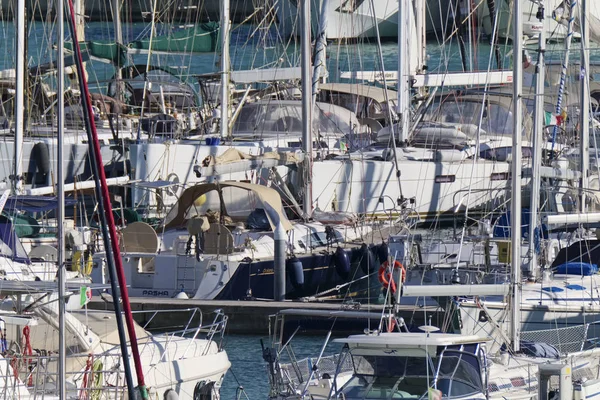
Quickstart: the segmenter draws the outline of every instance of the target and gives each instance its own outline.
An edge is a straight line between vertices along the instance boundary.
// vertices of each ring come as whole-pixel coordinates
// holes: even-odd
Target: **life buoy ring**
[[[389,271],[389,262],[385,261],[380,267],[378,271],[378,278],[380,282],[384,288],[389,288],[392,294],[395,294],[397,290],[397,287],[392,274],[394,269],[401,269],[401,274],[400,281],[404,284],[406,277],[406,271],[403,265],[399,261],[395,260],[393,265],[393,269]]]

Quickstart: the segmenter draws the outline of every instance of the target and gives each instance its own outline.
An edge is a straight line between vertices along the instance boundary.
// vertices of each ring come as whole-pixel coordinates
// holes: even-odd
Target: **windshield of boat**
[[[482,101],[467,100],[452,96],[437,99],[433,102],[426,112],[422,120],[424,122],[435,122],[460,125],[468,129],[462,131],[469,136],[470,131],[476,134],[481,114]],[[482,133],[493,136],[500,135],[512,135],[512,128],[513,114],[511,110],[501,105],[490,102],[485,105],[481,127]]]
[[[352,356],[354,367],[354,375],[340,390],[341,397],[347,400],[354,399],[426,399],[429,389],[435,387],[448,397],[462,396],[482,392],[481,376],[476,363],[468,360],[469,354],[457,352],[445,353],[440,357],[418,356],[372,355]],[[475,361],[477,357],[470,355]],[[436,366],[438,371],[436,381]]]
[[[252,136],[287,134],[302,134],[302,106],[300,102],[283,102],[273,101],[260,103],[250,103],[243,106],[240,113],[233,126],[233,135],[237,137]],[[350,133],[354,126],[360,125],[350,111],[330,105],[317,105],[313,118],[313,131],[318,132],[322,135],[342,135]]]

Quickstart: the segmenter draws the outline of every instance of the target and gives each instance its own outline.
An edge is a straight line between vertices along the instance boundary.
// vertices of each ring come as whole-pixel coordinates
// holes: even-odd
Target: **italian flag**
[[[564,122],[565,116],[565,114],[563,113],[559,115],[555,115],[555,114],[549,112],[545,112],[544,124],[547,125],[560,125]]]

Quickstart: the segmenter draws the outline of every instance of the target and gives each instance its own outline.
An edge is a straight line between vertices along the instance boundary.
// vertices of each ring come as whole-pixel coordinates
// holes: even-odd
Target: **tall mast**
[[[112,0],[113,23],[115,39],[116,43],[119,45],[123,43],[122,27],[121,23],[120,14],[121,10],[120,5],[120,0]],[[120,68],[118,73],[120,76]]]
[[[304,171],[305,183],[303,203],[304,218],[308,220],[312,214],[312,157],[313,153],[312,132],[312,108],[311,83],[311,56],[310,52],[311,46],[311,0],[301,0],[301,73],[302,105],[302,141],[305,158],[304,162],[305,166]]]
[[[426,71],[424,69],[426,65],[426,9],[425,0],[414,0],[415,25],[416,29],[417,41],[417,47],[418,51],[417,56],[417,71],[420,73],[425,73]],[[408,72],[412,73],[413,71]]]
[[[120,47],[123,42],[123,38],[121,21],[120,16],[121,11],[120,4],[120,0],[112,0],[114,34],[117,47],[117,51],[120,52]],[[119,64],[116,69],[116,72],[115,76],[117,81],[116,84],[117,89],[116,92],[116,99],[121,102],[122,98],[122,74],[121,67],[124,60],[119,60]],[[117,128],[118,130],[118,124],[116,124]]]
[[[402,142],[408,139],[409,131],[409,111],[408,62],[409,40],[408,29],[410,8],[410,4],[408,0],[398,0],[398,52],[399,56],[398,61],[398,114],[401,120],[401,127],[398,139]]]
[[[224,139],[229,136],[229,64],[229,47],[230,5],[229,0],[221,0],[221,13],[220,17],[221,21],[221,100],[221,115],[220,136]]]
[[[513,351],[518,351],[520,347],[519,339],[520,333],[521,264],[521,190],[522,132],[522,57],[523,47],[522,43],[523,35],[521,1],[513,1],[513,98],[513,135],[511,175],[512,184],[511,219],[511,231],[512,235],[511,246],[512,282],[511,321],[511,335]]]
[[[14,122],[15,126],[13,171],[12,188],[12,193],[15,194],[19,192],[21,188],[22,164],[22,148],[24,133],[24,110],[25,104],[24,103],[25,92],[24,88],[25,76],[25,0],[17,0],[17,18],[16,23],[17,27],[16,44],[16,63],[15,67],[16,77],[16,84]]]
[[[101,230],[106,249],[114,308],[115,312],[127,388],[129,398],[136,398],[129,358],[129,354],[119,299],[119,289],[122,298],[127,328],[131,345],[131,351],[135,366],[139,391],[143,400],[148,399],[139,352],[136,333],[131,310],[118,242],[113,214],[109,196],[105,173],[89,94],[81,51],[79,46],[73,0],[68,0],[69,22],[76,62],[77,74],[81,91],[82,107],[90,151],[92,170],[97,189],[96,194],[101,224]]]
[[[546,30],[542,29],[539,34],[539,45],[538,58],[536,68],[536,81],[535,102],[533,140],[533,144],[531,190],[529,236],[530,272],[535,274],[538,266],[535,242],[536,230],[538,223],[538,214],[540,190],[541,181],[540,174],[542,147],[541,148],[543,134],[545,113],[544,106],[544,94],[545,72],[544,66],[545,58],[546,36]],[[544,23],[544,0],[539,5],[538,15],[542,17],[541,22]]]
[[[588,19],[588,0],[581,0],[580,11],[579,15],[581,28],[581,62],[580,85],[580,152],[581,178],[580,183],[581,197],[581,213],[586,212],[586,195],[585,191],[588,186],[589,152],[589,126],[590,116],[589,81],[590,77],[589,72],[589,45],[590,47],[589,37],[590,29]]]
[[[318,90],[318,85],[322,70],[326,69],[326,56],[327,38],[326,34],[328,22],[328,14],[329,0],[322,0],[318,27],[318,31],[316,38],[314,62],[315,64],[313,69],[312,84],[312,99],[313,107],[316,102],[316,98]]]
[[[574,16],[577,0],[571,0],[566,2],[565,3],[565,7],[569,7],[567,27],[567,35],[565,39],[565,53],[562,65],[557,97],[557,102],[555,110],[555,114],[561,114],[562,110],[562,102],[565,89],[568,70],[571,46],[574,30],[573,32],[575,16]],[[551,150],[554,151],[554,148],[558,131],[558,127],[556,125],[553,129],[552,146]]]
[[[57,5],[58,44],[57,65],[57,180],[57,199],[58,205],[57,209],[58,247],[58,279],[59,333],[59,396],[62,400],[66,398],[66,341],[65,318],[66,309],[65,305],[66,287],[65,280],[66,276],[65,261],[65,241],[64,222],[65,218],[64,165],[63,145],[64,141],[64,81],[65,77],[64,60],[64,0],[58,0]]]

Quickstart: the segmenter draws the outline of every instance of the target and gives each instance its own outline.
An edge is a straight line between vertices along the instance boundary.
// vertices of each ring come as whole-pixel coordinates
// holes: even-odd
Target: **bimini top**
[[[366,335],[353,335],[343,339],[335,339],[334,341],[340,343],[347,343],[352,348],[420,348],[432,346],[432,347],[481,343],[489,341],[491,339],[474,335],[465,335],[446,333],[434,333],[428,334],[424,332],[410,333],[396,332],[385,333]]]
[[[166,216],[163,229],[167,230],[184,227],[188,220],[194,217],[217,211],[223,215],[237,218],[246,217],[255,210],[261,208],[265,211],[272,229],[275,229],[277,222],[273,217],[278,217],[286,231],[292,229],[292,225],[285,215],[279,193],[273,189],[265,186],[243,182],[225,181],[226,182],[200,184],[189,188],[184,191],[176,203]]]

